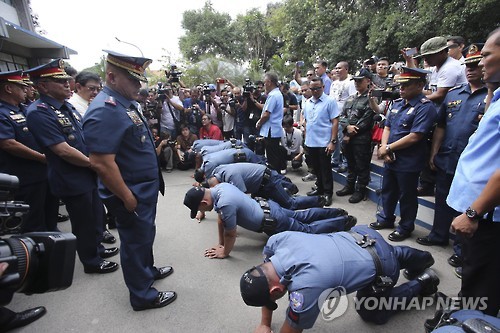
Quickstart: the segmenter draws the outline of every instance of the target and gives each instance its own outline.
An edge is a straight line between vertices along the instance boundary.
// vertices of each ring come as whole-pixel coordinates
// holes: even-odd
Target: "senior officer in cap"
[[[392,241],[401,241],[409,237],[413,230],[418,208],[417,188],[419,173],[423,169],[425,162],[424,158],[426,149],[425,137],[431,128],[436,117],[436,110],[434,104],[421,93],[426,83],[427,71],[420,69],[403,67],[403,72],[396,80],[400,85],[401,99],[396,100],[388,113],[382,138],[378,153],[385,163],[381,196],[383,210],[377,213],[377,221],[370,224],[371,228],[376,229],[393,228],[395,220],[394,211],[399,200],[400,205],[401,219],[397,228],[387,237]]]
[[[379,233],[364,226],[356,226],[349,232],[344,232],[316,235],[294,232],[284,232],[271,237],[264,248],[264,263],[245,272],[240,281],[241,296],[247,305],[262,307],[261,322],[254,332],[271,332],[272,313],[277,307],[276,300],[289,293],[289,304],[281,332],[299,332],[313,327],[323,304],[329,297],[342,296],[357,291],[359,306],[356,310],[363,320],[384,325],[397,310],[373,309],[373,298],[382,298],[393,297],[399,299],[390,304],[408,305],[417,295],[429,295],[436,292],[439,279],[433,270],[428,268],[433,265],[434,259],[430,253],[407,247],[393,247],[386,242]],[[401,269],[405,269],[404,274],[410,281],[395,287]],[[301,248],[308,249],[307,251],[297,251],[297,244],[301,244]],[[362,301],[363,297],[371,301]]]
[[[468,83],[451,89],[446,96],[438,112],[438,122],[433,137],[431,155],[429,163],[432,169],[437,171],[436,178],[436,192],[435,211],[432,229],[428,236],[417,238],[418,243],[424,245],[447,245],[449,240],[449,231],[453,218],[460,214],[445,204],[456,169],[459,157],[467,145],[470,137],[476,130],[485,112],[485,102],[488,90],[483,81],[482,66],[478,65],[482,58],[480,52],[482,45],[478,44],[469,45],[467,56],[464,61]],[[451,263],[460,266],[460,255],[459,246],[455,243],[455,255],[449,259]]]
[[[42,231],[57,231],[57,216],[58,202],[50,193],[47,174],[46,158],[27,126],[26,117],[26,110],[24,106],[28,85],[23,79],[21,71],[0,73],[0,172],[18,176],[20,183],[14,199],[26,202],[31,207],[23,219],[21,227],[21,232]]]
[[[348,216],[346,211],[341,209],[325,208],[313,208],[297,211],[285,209],[273,201],[260,198],[253,199],[231,184],[227,183],[221,183],[212,188],[206,189],[202,187],[193,187],[185,195],[184,203],[191,211],[191,218],[195,217],[198,211],[206,212],[214,209],[218,214],[218,220],[219,242],[216,246],[205,251],[205,256],[209,258],[226,258],[234,247],[237,225],[255,232],[264,232],[269,235],[289,230],[293,230],[308,233],[324,233],[347,230],[356,224],[356,217]]]
[[[90,163],[83,137],[80,114],[66,100],[71,94],[69,83],[70,76],[63,70],[63,61],[59,59],[27,71],[40,93],[40,99],[32,103],[28,109],[27,118],[28,127],[42,149],[47,159],[48,167],[48,178],[51,190],[55,196],[63,200],[71,220],[72,230],[77,239],[77,251],[86,273],[109,273],[118,269],[119,265],[103,259],[118,254],[118,248],[105,249],[101,244],[103,231],[104,208],[97,192],[96,173],[90,169]]]
[[[138,111],[137,97],[141,86],[140,81],[147,81],[143,72],[152,61],[149,59],[128,56],[105,50],[108,54],[106,61],[106,85],[91,103],[84,118],[84,132],[92,166],[99,174],[99,193],[109,210],[117,218],[117,227],[121,242],[121,260],[124,279],[130,293],[130,300],[132,307],[136,311],[166,306],[176,299],[176,293],[172,291],[159,291],[152,286],[155,280],[164,278],[173,272],[173,268],[169,266],[159,268],[155,267],[152,249],[156,230],[155,222],[158,191],[164,192],[164,185],[157,159],[153,138],[146,121]]]

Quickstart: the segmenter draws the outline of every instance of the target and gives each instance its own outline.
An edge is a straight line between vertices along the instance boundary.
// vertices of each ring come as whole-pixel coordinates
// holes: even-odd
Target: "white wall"
[[[4,2],[0,1],[0,12],[2,17],[6,20],[17,25],[20,25],[19,19],[16,11],[15,8],[9,5]]]

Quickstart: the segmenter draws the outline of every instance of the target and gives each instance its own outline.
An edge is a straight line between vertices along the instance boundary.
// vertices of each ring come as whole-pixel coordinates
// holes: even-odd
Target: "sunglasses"
[[[310,87],[309,89],[312,91],[318,91],[324,88],[322,87]]]

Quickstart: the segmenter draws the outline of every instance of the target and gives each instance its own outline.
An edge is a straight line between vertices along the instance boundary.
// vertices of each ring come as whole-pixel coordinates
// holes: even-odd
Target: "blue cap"
[[[50,62],[46,64],[35,67],[25,71],[25,73],[28,73],[31,79],[45,78],[68,79],[73,78],[65,72],[64,65],[64,61],[60,58]]]
[[[212,90],[216,90],[216,86],[213,84],[209,84],[209,89]]]
[[[147,78],[144,74],[146,69],[152,62],[152,60],[148,58],[139,57],[135,57],[121,54],[113,51],[107,50],[102,50],[108,54],[106,61],[116,66],[126,70],[131,76],[143,82],[147,82]]]

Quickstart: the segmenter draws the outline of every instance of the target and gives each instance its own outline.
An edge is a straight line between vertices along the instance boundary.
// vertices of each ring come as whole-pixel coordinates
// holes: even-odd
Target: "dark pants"
[[[343,151],[344,155],[347,160],[347,168],[348,172],[347,179],[347,186],[354,188],[357,180],[359,190],[360,189],[364,189],[369,184],[370,178],[371,149],[371,143],[369,142],[366,144],[345,144]]]
[[[449,239],[449,231],[452,221],[459,213],[447,205],[446,201],[451,185],[453,178],[453,174],[449,174],[439,169],[436,174],[436,183],[435,202],[434,217],[432,229],[429,235],[430,240],[438,242],[447,242]]]
[[[93,190],[76,196],[68,196],[62,197],[69,215],[72,227],[72,233],[76,236],[77,242],[77,252],[80,260],[84,266],[97,266],[103,261],[99,255],[105,250],[101,243],[103,236],[103,228],[104,206],[97,193],[97,189]]]
[[[106,206],[116,216],[117,222],[117,229],[121,240],[120,255],[123,274],[125,282],[129,290],[130,296],[130,302],[133,307],[141,307],[151,303],[157,297],[158,291],[152,285],[154,281],[155,273],[153,253],[153,243],[155,238],[156,230],[155,220],[156,214],[156,203],[145,203],[139,202],[134,213],[128,212],[120,199],[114,197],[105,200]]]
[[[23,223],[21,228],[23,233],[27,232],[44,231],[59,231],[57,228],[57,224],[58,204],[59,200],[50,193],[49,185],[47,180],[23,186],[16,192],[15,200],[25,201],[30,207],[29,211],[23,219]]]
[[[402,234],[406,235],[410,233],[414,230],[414,225],[417,214],[418,206],[417,188],[419,172],[398,172],[385,167],[383,173],[383,180],[381,196],[383,210],[377,213],[377,221],[386,224],[393,224],[395,220],[395,212],[396,206],[399,200],[401,218],[397,230]]]
[[[268,201],[270,207],[271,215],[277,222],[276,233],[287,231],[297,231],[315,234],[336,232],[337,231],[343,231],[345,228],[345,223],[347,219],[347,216],[341,215],[344,211],[333,208],[312,208],[304,210],[298,210],[296,211],[283,208],[271,200]]]
[[[431,255],[429,252],[419,250],[405,246],[396,246],[394,247],[387,243],[379,233],[364,226],[356,226],[351,230],[363,235],[368,235],[376,240],[375,249],[380,259],[382,266],[383,274],[390,277],[395,285],[399,277],[399,271],[406,268],[413,271],[423,271],[426,263]],[[365,287],[357,292],[356,297],[359,301],[364,297],[372,297],[383,298],[387,297],[405,299],[400,304],[406,305],[410,303],[413,297],[417,297],[421,290],[421,286],[418,281],[413,280],[394,287],[390,287],[381,293],[375,294],[371,286]],[[360,309],[356,310],[363,320],[379,324],[385,324],[389,319],[393,315],[399,311],[398,309],[366,309],[374,302],[360,302]],[[389,300],[385,303],[390,304]]]
[[[500,222],[493,222],[486,220],[481,220],[475,234],[470,238],[464,238],[462,247],[463,259],[462,281],[461,294],[462,297],[487,297],[487,309],[482,311],[488,315],[497,316],[500,306],[500,253],[498,250],[498,243],[500,239]]]
[[[266,137],[264,138],[265,144],[265,149],[266,155],[268,162],[270,168],[274,170],[279,171],[286,168],[286,160],[284,160],[282,151],[280,148],[280,142],[281,138],[276,138]]]
[[[308,147],[309,157],[311,164],[312,168],[315,172],[317,179],[316,183],[317,187],[318,194],[333,195],[333,179],[331,167],[331,156],[326,153],[326,147]]]

